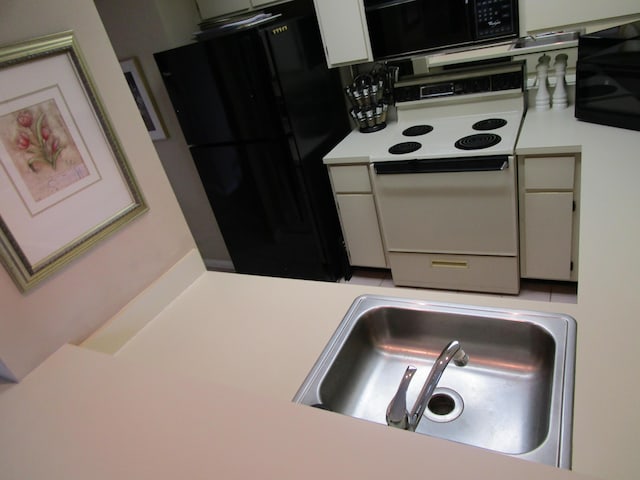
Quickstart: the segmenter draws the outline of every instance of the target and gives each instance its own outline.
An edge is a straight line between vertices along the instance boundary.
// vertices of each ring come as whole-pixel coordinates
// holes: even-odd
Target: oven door
[[[402,162],[377,162],[372,165],[376,200],[388,252],[403,252],[503,256],[518,256],[516,182],[514,157],[500,155],[430,160],[413,160]]]

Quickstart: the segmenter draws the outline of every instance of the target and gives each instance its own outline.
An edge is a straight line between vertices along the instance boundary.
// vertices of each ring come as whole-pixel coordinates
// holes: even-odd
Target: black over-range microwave
[[[576,90],[575,115],[578,119],[590,122],[636,130],[640,130],[640,21],[631,23],[581,36],[578,43],[578,56],[576,74]]]
[[[364,0],[365,11],[374,59],[408,56],[420,52],[492,42],[517,37],[519,28],[517,0]]]

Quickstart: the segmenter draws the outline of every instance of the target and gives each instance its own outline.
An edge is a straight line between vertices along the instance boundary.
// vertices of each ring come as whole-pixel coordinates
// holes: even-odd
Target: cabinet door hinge
[[[576,204],[576,203],[574,200],[572,203],[572,211],[574,211],[575,212],[577,207]]]
[[[574,263],[572,260],[570,263],[570,271],[573,271],[574,269]]]

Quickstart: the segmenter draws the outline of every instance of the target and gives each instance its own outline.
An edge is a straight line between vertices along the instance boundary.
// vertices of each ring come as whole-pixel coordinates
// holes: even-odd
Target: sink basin
[[[407,406],[411,408],[435,360],[450,340],[458,340],[469,357],[468,366],[458,367],[451,363],[446,369],[415,432],[488,449],[508,455],[570,469],[576,325],[574,319],[566,315],[418,301],[389,297],[365,295],[356,299],[295,396],[293,401],[386,425],[385,412],[408,365],[414,365],[418,369],[407,393]]]
[[[557,32],[519,38],[513,43],[512,48],[517,49],[528,48],[542,46],[547,46],[559,43],[563,43],[578,40],[581,33],[580,31],[572,31],[568,32]]]

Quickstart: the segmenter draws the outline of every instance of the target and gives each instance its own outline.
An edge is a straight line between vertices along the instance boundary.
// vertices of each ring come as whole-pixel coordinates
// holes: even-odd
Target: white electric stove
[[[396,91],[397,121],[375,135],[384,137],[385,145],[377,138],[378,151],[373,152],[372,161],[397,160],[409,158],[434,158],[513,154],[525,109],[522,87],[523,75],[520,66],[497,67],[493,72],[482,71],[471,74],[465,72],[454,74],[437,76],[428,80],[419,79],[397,84]]]
[[[519,289],[516,168],[514,152],[524,112],[523,75],[519,66],[501,66],[491,71],[461,72],[399,84],[396,89],[397,122],[392,123],[384,130],[374,133],[377,137],[371,155],[371,174],[379,217],[394,282],[399,285],[506,293],[517,293]]]

